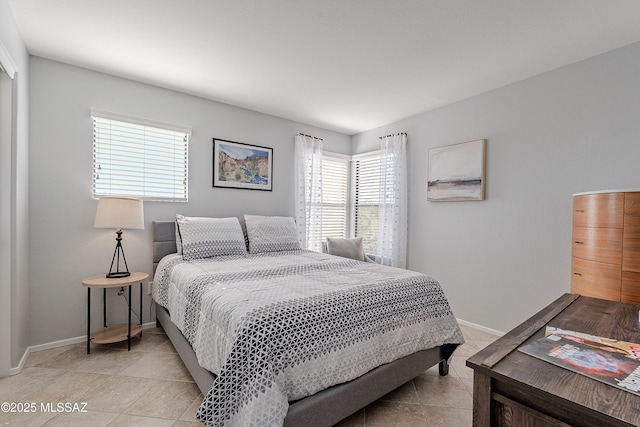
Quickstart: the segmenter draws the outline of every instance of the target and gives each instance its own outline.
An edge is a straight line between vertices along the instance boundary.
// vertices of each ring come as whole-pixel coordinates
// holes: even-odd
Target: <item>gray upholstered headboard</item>
[[[160,260],[166,255],[177,252],[175,229],[175,221],[172,220],[168,221],[153,221],[153,272],[155,275],[155,271]]]

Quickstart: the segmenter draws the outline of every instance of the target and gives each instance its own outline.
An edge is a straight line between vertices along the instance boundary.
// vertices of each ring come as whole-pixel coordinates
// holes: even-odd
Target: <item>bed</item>
[[[155,221],[153,225],[154,296],[157,321],[163,328],[205,397],[197,417],[207,425],[250,425],[331,426],[437,364],[441,375],[448,374],[448,361],[456,347],[464,341],[437,281],[417,273],[368,264],[329,255],[300,250],[225,256],[185,261],[177,252],[182,242],[176,243],[176,221]],[[440,342],[425,349],[412,348],[417,344],[410,340],[400,357],[390,353],[394,344],[388,337],[402,334],[403,330],[424,327],[419,319],[403,320],[386,308],[385,295],[392,293],[376,285],[339,287],[334,281],[369,280],[382,271],[393,277],[407,275],[401,282],[413,283],[411,289],[423,289],[414,282],[428,280],[432,288],[429,293],[434,299],[433,333]],[[317,330],[301,326],[313,322],[313,313],[345,312],[341,304],[359,307],[353,318],[366,318],[363,326],[354,327],[354,320],[334,320],[330,326],[319,326]],[[399,322],[403,324],[399,332],[392,328],[378,333],[386,337],[375,342],[366,326],[385,316],[389,318],[383,325]],[[254,327],[271,318],[279,319],[269,333],[279,338],[263,350],[264,330],[256,333]],[[339,351],[352,345],[360,345],[363,356],[343,357]],[[208,310],[219,313],[221,307],[237,306],[244,309],[240,314],[209,314]],[[380,302],[378,309],[362,309],[358,304],[366,298]],[[367,288],[367,297],[356,296],[353,287]],[[266,296],[270,303],[255,302],[257,293]],[[405,295],[405,305],[417,299],[412,295]],[[239,334],[232,339],[223,332],[231,330]],[[227,298],[234,294],[241,295],[238,303]],[[275,294],[284,295],[282,303],[273,300]],[[186,285],[177,285],[180,277],[187,278]],[[350,326],[338,334],[341,322]],[[205,290],[197,296],[191,296],[196,288]],[[380,348],[371,353],[371,346],[380,344]],[[305,284],[303,292],[298,287],[300,282]],[[325,279],[331,282],[327,293]],[[295,314],[296,321],[286,320]],[[245,241],[246,228],[242,223]]]

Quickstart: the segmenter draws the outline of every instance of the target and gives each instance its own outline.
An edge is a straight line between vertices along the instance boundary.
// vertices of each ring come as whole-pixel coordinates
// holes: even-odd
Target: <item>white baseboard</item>
[[[29,346],[24,353],[17,367],[14,367],[10,368],[9,372],[9,376],[12,376],[20,373],[22,370],[25,364],[27,359],[31,352],[31,348]]]
[[[501,336],[505,335],[505,332],[500,331],[496,330],[480,325],[460,319],[455,319],[457,320],[459,324],[471,327],[478,330],[489,333],[494,335]]]
[[[81,343],[86,343],[87,335],[77,337],[41,344],[28,347],[24,353],[17,367],[11,368],[9,372],[9,376],[19,374],[23,369],[28,357],[31,353],[63,346]],[[156,321],[143,324],[143,329],[156,328]]]
[[[18,374],[22,371],[28,357],[31,353],[63,346],[81,343],[86,343],[86,335],[76,337],[28,347],[22,357],[18,366],[10,369],[9,374],[10,376]],[[498,336],[503,336],[505,333],[470,322],[460,319],[456,319],[460,324],[471,327]],[[156,321],[143,324],[143,329],[154,328],[156,327]]]

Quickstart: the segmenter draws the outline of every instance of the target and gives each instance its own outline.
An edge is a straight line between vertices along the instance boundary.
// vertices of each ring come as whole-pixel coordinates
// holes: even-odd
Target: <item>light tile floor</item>
[[[168,426],[184,427],[201,425],[193,418],[203,397],[161,328],[144,330],[142,339],[133,339],[131,352],[126,351],[126,342],[108,345],[93,345],[91,355],[86,355],[86,345],[79,344],[31,353],[21,374],[0,379],[0,402],[15,403],[13,409],[34,409],[34,412],[0,412],[0,426],[147,426],[159,427]],[[472,426],[472,371],[464,365],[466,359],[498,337],[469,327],[461,326],[467,342],[454,353],[448,377],[440,377],[436,366],[338,424],[342,427],[405,426]],[[58,410],[58,403],[69,404]]]

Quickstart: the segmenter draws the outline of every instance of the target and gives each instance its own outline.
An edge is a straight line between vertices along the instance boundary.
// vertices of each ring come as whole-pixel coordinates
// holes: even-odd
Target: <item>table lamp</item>
[[[99,199],[94,224],[94,228],[108,228],[117,229],[116,246],[109,271],[106,275],[107,278],[120,278],[130,276],[122,244],[122,229],[144,229],[143,201],[138,199],[122,197],[103,197]],[[124,267],[124,271],[120,271],[120,257],[122,257]]]

